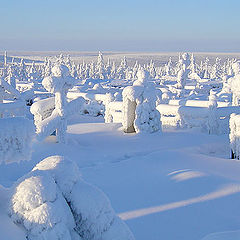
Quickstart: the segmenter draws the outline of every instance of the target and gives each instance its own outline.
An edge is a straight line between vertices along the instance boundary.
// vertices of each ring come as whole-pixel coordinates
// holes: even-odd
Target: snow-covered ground
[[[92,117],[76,115],[69,120],[67,134],[68,142],[64,145],[55,143],[55,136],[51,136],[42,142],[34,142],[32,160],[28,162],[16,163],[0,166],[0,184],[4,187],[9,187],[20,177],[27,173],[41,160],[52,155],[62,155],[68,157],[77,163],[85,180],[103,190],[109,198],[113,207],[120,217],[127,223],[137,240],[176,240],[180,239],[189,240],[207,240],[218,239],[231,240],[220,236],[228,233],[213,234],[219,232],[230,232],[232,239],[239,239],[240,223],[239,219],[240,211],[240,166],[238,161],[229,159],[229,147],[227,135],[208,135],[197,130],[189,130],[167,131],[150,134],[126,134],[121,131],[121,125],[113,123],[106,124],[102,117]],[[6,215],[5,201],[1,199],[1,217],[0,231],[11,240],[24,239],[24,235],[11,221]],[[2,187],[0,191],[7,191]]]

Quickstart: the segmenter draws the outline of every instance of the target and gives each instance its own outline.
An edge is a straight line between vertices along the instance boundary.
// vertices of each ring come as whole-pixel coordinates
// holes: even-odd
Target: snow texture
[[[31,151],[32,141],[34,137],[35,133],[35,129],[34,125],[32,121],[21,117],[16,117],[14,118],[0,118],[0,163],[5,162],[5,163],[16,162],[22,161],[29,160],[31,156]]]
[[[116,240],[120,239],[129,240],[135,239],[127,226],[118,218],[114,212],[108,199],[102,191],[82,180],[79,170],[76,164],[69,160],[60,156],[52,156],[45,159],[35,166],[31,172],[20,179],[13,188],[13,192],[10,204],[10,209],[9,213],[14,222],[22,226],[26,231],[28,238],[32,240],[43,240],[47,239],[66,240]]]

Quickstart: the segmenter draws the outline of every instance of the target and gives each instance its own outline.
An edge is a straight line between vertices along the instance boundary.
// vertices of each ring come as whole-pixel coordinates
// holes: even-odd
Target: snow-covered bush
[[[8,163],[29,160],[31,156],[31,150],[32,142],[35,132],[34,123],[30,120],[26,119],[22,117],[17,117],[13,118],[0,118],[0,163],[4,162]]]
[[[83,109],[83,114],[89,114],[91,116],[96,116],[103,115],[104,110],[104,106],[103,105],[98,103],[99,102],[95,100],[91,100],[84,104]]]
[[[151,133],[160,130],[161,127],[160,116],[159,112],[156,109],[156,104],[157,96],[155,87],[150,83],[148,78],[149,74],[146,70],[139,70],[137,74],[138,78],[133,84],[133,86],[129,86],[124,89],[122,94],[123,96],[123,126],[125,132],[149,132]]]
[[[60,156],[53,156],[45,159],[34,167],[31,172],[19,180],[13,188],[12,197],[10,203],[10,209],[9,213],[14,222],[18,224],[26,230],[28,239],[35,240],[44,240],[48,239],[59,240],[133,240],[134,238],[127,226],[117,217],[112,208],[108,199],[102,191],[95,187],[83,181],[78,168],[76,164],[69,160]]]

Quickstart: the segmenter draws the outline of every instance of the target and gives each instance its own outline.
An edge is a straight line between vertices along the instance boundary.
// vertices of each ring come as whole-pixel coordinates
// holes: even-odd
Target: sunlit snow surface
[[[227,135],[218,136],[204,134],[194,130],[181,130],[150,134],[124,134],[121,130],[121,124],[105,124],[102,117],[88,117],[79,115],[72,117],[68,124],[68,141],[66,145],[56,144],[54,136],[49,137],[43,142],[35,143],[32,161],[8,165],[1,165],[0,183],[4,186],[9,186],[19,177],[30,171],[35,164],[46,157],[57,154],[67,156],[77,163],[85,180],[98,187],[106,193],[110,200],[114,209],[128,225],[134,234],[137,240],[157,240],[161,239],[170,240],[180,239],[189,240],[199,240],[212,233],[220,232],[233,231],[240,229],[239,217],[240,213],[240,166],[238,161],[228,159],[229,148]],[[212,151],[202,151],[212,147]]]

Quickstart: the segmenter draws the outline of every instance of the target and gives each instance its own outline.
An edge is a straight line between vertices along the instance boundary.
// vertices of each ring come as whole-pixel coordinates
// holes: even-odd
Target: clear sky
[[[106,51],[223,51],[240,52],[240,0],[117,0],[47,0],[0,0],[0,50],[40,50],[95,51],[99,50]]]

